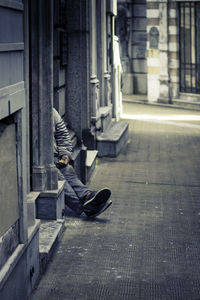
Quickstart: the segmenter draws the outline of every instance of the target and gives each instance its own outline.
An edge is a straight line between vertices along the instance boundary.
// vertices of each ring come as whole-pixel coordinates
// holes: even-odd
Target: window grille
[[[200,93],[200,2],[182,2],[179,7],[180,15],[179,22],[180,20],[180,27],[179,25],[180,31],[179,35],[180,37],[180,91],[188,93]]]

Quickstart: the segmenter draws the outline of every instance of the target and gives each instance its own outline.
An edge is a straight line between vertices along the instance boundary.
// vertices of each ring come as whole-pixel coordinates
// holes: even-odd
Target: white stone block
[[[160,55],[160,62],[161,70],[164,74],[167,73],[168,73],[168,56],[167,52],[161,52]]]
[[[148,75],[148,101],[151,102],[156,102],[159,96],[159,90],[160,86],[159,77],[155,75]]]
[[[179,33],[179,28],[176,26],[169,26],[168,28],[170,36],[171,35],[178,35]]]
[[[172,92],[172,98],[178,98],[179,92],[179,83],[172,83],[172,90],[171,88]]]
[[[159,10],[155,9],[147,9],[147,18],[159,18]]]
[[[168,86],[165,84],[161,84],[160,87],[160,96],[164,98],[168,98],[169,90]]]
[[[168,44],[166,43],[160,43],[159,46],[159,50],[162,51],[166,51],[164,52],[168,51]]]
[[[147,66],[150,67],[159,67],[160,65],[160,59],[158,58],[148,58],[147,61]]]
[[[172,76],[170,77],[171,81],[171,82],[175,83],[179,83],[179,77],[177,76]]]
[[[177,16],[177,11],[174,9],[170,9],[169,12],[169,17],[172,18],[176,18]]]
[[[169,67],[172,68],[179,68],[179,60],[173,59],[172,58],[169,62]]]
[[[169,51],[174,52],[178,52],[179,50],[179,44],[177,43],[169,43]]]

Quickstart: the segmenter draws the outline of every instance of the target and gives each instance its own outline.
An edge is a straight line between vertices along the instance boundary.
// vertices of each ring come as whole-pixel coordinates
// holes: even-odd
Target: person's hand
[[[58,161],[61,163],[67,165],[69,162],[69,157],[67,155],[63,155],[61,159],[61,160]]]
[[[56,163],[57,168],[60,168],[58,169],[66,167],[69,162],[69,157],[67,155],[63,155],[61,159]]]

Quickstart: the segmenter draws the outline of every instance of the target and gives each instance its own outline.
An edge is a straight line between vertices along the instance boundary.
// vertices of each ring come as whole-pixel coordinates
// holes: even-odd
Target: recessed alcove
[[[16,248],[19,242],[19,234],[18,221],[19,217],[18,200],[17,175],[16,145],[16,126],[14,122],[12,117],[8,117],[0,121],[0,167],[1,171],[0,174],[0,203],[1,207],[0,214],[0,234],[1,238],[0,243],[1,266],[12,253]]]

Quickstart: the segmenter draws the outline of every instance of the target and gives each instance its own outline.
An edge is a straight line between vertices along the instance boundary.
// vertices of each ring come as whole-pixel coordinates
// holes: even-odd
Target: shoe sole
[[[88,218],[94,218],[101,214],[111,206],[112,202],[110,199],[106,204],[105,202],[105,204],[102,209],[101,209],[97,212],[91,215],[89,215],[85,212]]]
[[[107,201],[109,198],[111,194],[111,191],[107,188],[105,188],[100,190],[95,194],[95,196],[87,201],[83,204],[83,209],[85,210],[89,209],[90,210],[96,208],[93,206],[101,204]]]

